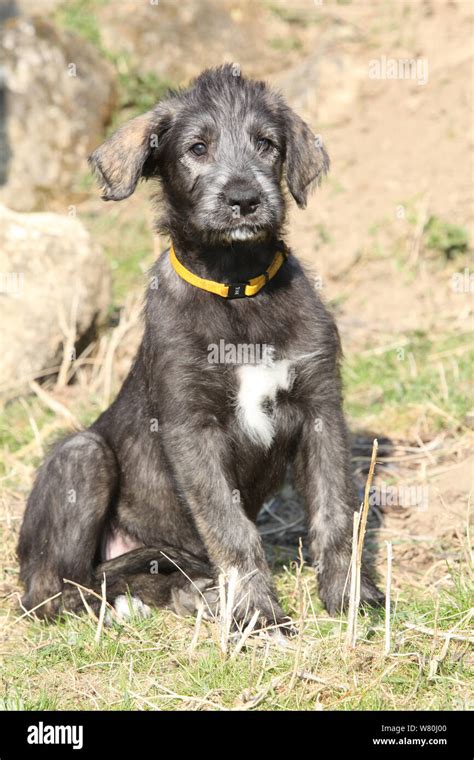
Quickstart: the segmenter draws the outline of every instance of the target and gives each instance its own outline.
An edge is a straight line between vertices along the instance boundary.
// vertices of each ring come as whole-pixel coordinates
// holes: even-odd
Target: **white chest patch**
[[[250,440],[267,448],[271,446],[275,433],[277,412],[275,408],[275,401],[278,390],[289,390],[293,380],[292,362],[288,360],[280,360],[267,364],[245,365],[237,368],[239,384],[236,407],[237,415],[240,425]]]

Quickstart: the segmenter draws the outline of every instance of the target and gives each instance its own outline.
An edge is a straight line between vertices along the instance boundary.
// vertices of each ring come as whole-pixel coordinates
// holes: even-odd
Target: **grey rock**
[[[0,394],[8,398],[16,395],[27,387],[28,381],[38,376],[42,370],[56,365],[61,358],[64,322],[68,327],[74,323],[77,338],[86,334],[95,323],[99,323],[106,314],[110,296],[110,277],[107,263],[99,248],[91,240],[89,234],[79,220],[51,213],[20,214],[0,205],[0,303],[1,319],[0,342]]]
[[[106,124],[110,120],[115,101],[115,75],[109,63],[101,59],[93,45],[64,30],[58,30],[48,22],[20,17],[6,20],[2,27],[0,42],[0,201],[15,209],[24,211],[39,210],[50,204],[52,198],[71,193],[71,189],[87,171],[86,157],[101,139]]]

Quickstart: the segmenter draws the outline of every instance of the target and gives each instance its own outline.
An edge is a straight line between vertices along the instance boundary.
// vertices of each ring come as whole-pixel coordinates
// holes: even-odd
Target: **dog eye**
[[[272,145],[271,141],[267,138],[263,137],[259,137],[256,141],[256,145],[258,150],[262,152],[266,152]]]
[[[201,142],[195,144],[189,149],[197,156],[201,156],[206,154],[207,152],[207,148],[205,144]]]

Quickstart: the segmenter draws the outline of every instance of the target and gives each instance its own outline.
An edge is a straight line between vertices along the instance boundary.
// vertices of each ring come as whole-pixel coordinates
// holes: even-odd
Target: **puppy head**
[[[289,191],[299,206],[305,207],[310,186],[319,182],[330,165],[325,149],[302,119],[287,106],[279,95],[273,92],[262,82],[244,79],[234,65],[226,65],[203,72],[188,91],[171,95],[149,112],[126,123],[92,154],[90,162],[102,183],[106,200],[121,200],[132,194],[140,178],[156,177],[161,181],[166,210],[165,226],[170,231],[184,223],[194,237],[211,242],[260,239],[277,233],[283,222],[285,206],[282,185],[284,173]]]

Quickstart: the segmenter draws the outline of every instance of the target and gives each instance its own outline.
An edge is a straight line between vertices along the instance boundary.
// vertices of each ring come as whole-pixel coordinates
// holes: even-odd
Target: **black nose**
[[[239,184],[234,184],[226,191],[226,198],[227,202],[233,209],[236,216],[245,216],[254,212],[260,203],[260,198],[255,188],[247,185]]]

